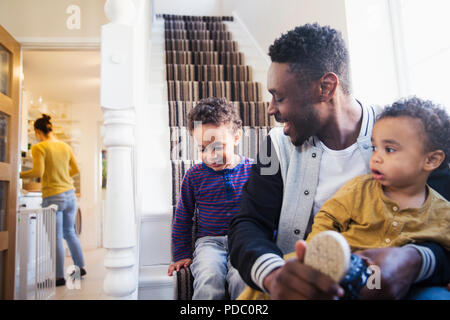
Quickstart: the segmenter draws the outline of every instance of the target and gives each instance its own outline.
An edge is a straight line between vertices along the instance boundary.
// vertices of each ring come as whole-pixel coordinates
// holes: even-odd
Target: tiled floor
[[[106,270],[103,264],[106,253],[106,249],[100,248],[83,252],[85,260],[87,274],[82,279],[80,289],[70,289],[65,286],[56,287],[55,300],[90,300],[107,299],[103,292],[103,282]],[[66,256],[65,264],[65,268],[73,264],[72,258]]]

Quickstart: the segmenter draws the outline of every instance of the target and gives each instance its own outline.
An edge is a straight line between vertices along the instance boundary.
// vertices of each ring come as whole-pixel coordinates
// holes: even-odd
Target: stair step
[[[172,211],[169,203],[168,207],[165,208],[165,212],[159,214],[155,213],[149,214],[141,213],[140,247],[141,248],[139,260],[140,266],[149,266],[163,264],[169,264],[171,261],[171,233]],[[145,209],[148,213],[149,208]]]
[[[138,300],[171,300],[176,299],[176,277],[169,277],[166,273],[171,260],[171,224],[172,220],[171,199],[172,182],[167,174],[163,175],[166,170],[167,163],[162,164],[160,170],[155,170],[159,163],[150,161],[143,166],[142,171],[143,176],[152,176],[152,181],[142,183],[144,189],[141,193],[142,200],[140,204],[139,277]],[[141,113],[144,119],[150,119],[148,125],[156,126],[152,121],[158,121],[165,124],[168,120],[167,89],[165,58],[164,20],[158,18],[153,25],[150,58],[150,102],[147,109]],[[254,80],[262,84],[264,101],[270,101],[269,93],[265,90],[268,65],[266,58],[261,50],[256,47],[254,42],[248,35],[246,30],[238,22],[225,22],[233,36],[233,40],[238,42],[238,50],[244,54],[246,64],[252,66]],[[161,140],[165,139],[168,141],[169,131],[160,130]],[[141,136],[145,136],[146,131],[142,130]],[[164,153],[157,150],[156,156]],[[161,197],[166,197],[165,201],[161,201]],[[145,156],[154,156],[149,154]]]
[[[138,300],[175,300],[176,281],[176,277],[174,276],[171,277],[167,275],[168,265],[157,265],[151,266],[140,267],[139,277]]]

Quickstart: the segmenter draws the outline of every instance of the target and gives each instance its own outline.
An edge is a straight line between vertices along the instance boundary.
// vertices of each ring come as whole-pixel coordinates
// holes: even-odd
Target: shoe
[[[86,270],[85,269],[81,267],[80,270],[80,277],[81,277],[87,274]],[[70,278],[74,278],[75,274],[75,269],[69,276]]]
[[[304,263],[329,276],[338,283],[345,276],[350,266],[351,250],[345,238],[337,232],[333,231],[325,231],[318,234],[308,242],[304,259]]]
[[[66,280],[63,278],[58,278],[57,280],[56,278],[55,285],[58,286],[64,286],[66,284]]]

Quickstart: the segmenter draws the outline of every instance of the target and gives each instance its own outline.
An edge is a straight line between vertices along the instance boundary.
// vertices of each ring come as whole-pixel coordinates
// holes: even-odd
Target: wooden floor
[[[85,260],[87,274],[81,280],[81,289],[70,289],[65,286],[56,287],[55,300],[92,300],[107,299],[103,292],[103,282],[106,271],[106,269],[103,264],[106,253],[106,249],[101,248],[83,252]],[[65,268],[66,268],[74,263],[70,257],[66,257],[65,264]]]

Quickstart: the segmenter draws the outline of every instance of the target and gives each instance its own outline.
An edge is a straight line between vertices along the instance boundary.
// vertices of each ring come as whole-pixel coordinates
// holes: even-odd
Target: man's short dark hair
[[[444,108],[428,100],[423,100],[414,96],[410,98],[401,99],[395,102],[390,106],[386,107],[382,113],[378,116],[377,120],[385,118],[392,118],[405,116],[420,120],[423,125],[426,137],[425,138],[425,151],[442,150],[445,154],[445,158],[439,169],[443,169],[449,166],[450,146],[450,119],[448,114]]]
[[[269,52],[272,62],[285,63],[289,63],[291,72],[295,73],[299,80],[303,80],[309,83],[314,80],[319,80],[326,72],[333,72],[338,76],[342,90],[347,95],[351,93],[349,74],[349,54],[345,43],[340,32],[328,26],[322,26],[315,23],[299,26],[283,35],[274,42],[269,48]]]
[[[236,108],[236,106],[228,102],[226,98],[206,98],[197,102],[197,105],[188,113],[188,128],[191,133],[193,132],[195,126],[195,122],[201,122],[201,124],[212,124],[218,126],[225,124],[230,124],[234,133],[242,127],[242,121]]]

